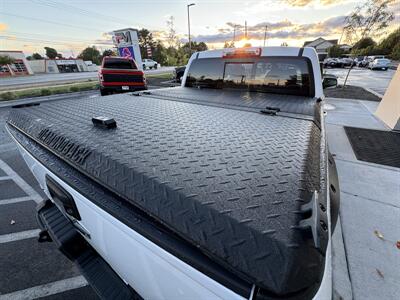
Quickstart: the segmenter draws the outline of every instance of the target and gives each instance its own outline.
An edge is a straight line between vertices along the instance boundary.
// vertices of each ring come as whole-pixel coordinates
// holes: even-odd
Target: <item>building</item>
[[[341,44],[340,46],[340,50],[341,49],[347,52],[348,52],[352,50],[352,46],[351,46],[347,44]]]
[[[27,75],[31,75],[34,73],[33,72],[23,52],[21,51],[1,51],[0,49],[0,56],[7,56],[11,57],[14,61],[12,64],[4,65],[0,65],[0,77],[15,76]]]
[[[328,54],[328,49],[334,45],[338,45],[338,41],[337,39],[331,40],[327,40],[321,37],[320,37],[313,41],[306,41],[303,46],[304,47],[311,47],[315,48],[320,60],[322,60],[326,58]]]
[[[61,73],[80,72],[84,72],[91,71],[94,69],[88,66],[88,64],[81,59],[75,59],[72,58],[68,59],[50,59],[30,60],[29,63],[34,73]]]

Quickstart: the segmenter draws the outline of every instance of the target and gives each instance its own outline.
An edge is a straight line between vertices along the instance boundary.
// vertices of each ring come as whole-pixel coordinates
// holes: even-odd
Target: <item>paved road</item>
[[[371,70],[363,68],[355,68],[350,71],[347,83],[350,85],[354,85],[359,86],[370,89],[378,93],[383,95],[387,88],[393,76],[394,76],[395,70],[380,71],[378,70]],[[337,76],[339,80],[339,84],[343,84],[349,69],[344,69],[325,69],[327,74],[333,74]]]
[[[4,78],[0,79],[0,89],[12,88],[23,87],[30,87],[34,85],[40,85],[57,82],[57,83],[68,82],[82,81],[90,79],[97,79],[97,72],[79,72],[75,73],[70,73],[48,74],[38,74],[30,76],[18,77],[14,77]],[[162,67],[155,70],[146,70],[145,73],[150,75],[151,74],[158,74],[167,72],[171,72],[175,67]]]

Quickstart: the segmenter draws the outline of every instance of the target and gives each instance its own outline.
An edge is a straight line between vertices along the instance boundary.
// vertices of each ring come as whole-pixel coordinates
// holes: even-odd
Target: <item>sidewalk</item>
[[[400,250],[395,246],[400,237],[400,169],[361,161],[357,160],[344,130],[343,126],[348,126],[384,130],[388,130],[385,124],[372,114],[380,103],[359,100],[327,98],[325,108],[327,112],[326,121],[329,147],[331,152],[334,156],[338,170],[341,194],[340,223],[341,227],[334,238],[334,243],[340,242],[340,229],[342,233],[343,249],[346,255],[344,260],[340,252],[340,247],[334,244],[333,258],[335,299],[398,299],[400,294]]]

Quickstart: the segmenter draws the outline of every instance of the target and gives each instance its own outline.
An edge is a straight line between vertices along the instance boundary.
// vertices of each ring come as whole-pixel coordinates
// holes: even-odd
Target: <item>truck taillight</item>
[[[222,57],[225,58],[243,58],[260,57],[261,55],[261,48],[236,48],[238,49],[233,49],[225,50],[223,53]]]

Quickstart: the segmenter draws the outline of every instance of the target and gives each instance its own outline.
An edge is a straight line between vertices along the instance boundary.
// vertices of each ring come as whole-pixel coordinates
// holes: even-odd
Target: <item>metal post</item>
[[[187,7],[188,23],[188,35],[189,47],[189,51],[190,57],[192,53],[191,52],[191,43],[190,26],[190,15],[189,10],[190,6],[194,6],[196,4],[194,3],[190,3],[192,4],[188,4]]]
[[[268,26],[265,26],[264,38],[264,42],[263,46],[265,47],[266,43],[266,39],[267,31]]]

